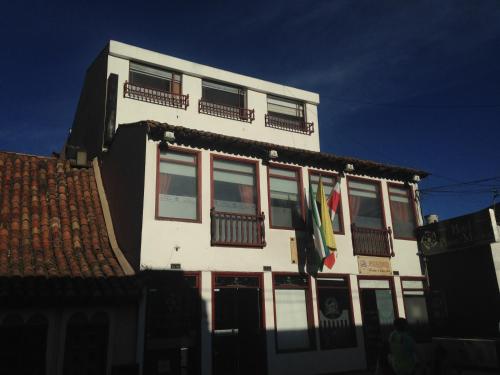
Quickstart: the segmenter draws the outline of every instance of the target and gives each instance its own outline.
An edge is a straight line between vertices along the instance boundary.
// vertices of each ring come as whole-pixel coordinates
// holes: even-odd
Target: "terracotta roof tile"
[[[40,157],[14,153],[0,152],[0,278],[9,277],[31,277],[44,276],[48,278],[66,277],[77,278],[94,278],[124,276],[124,273],[111,248],[94,175],[92,168],[74,169],[67,162],[51,157]]]

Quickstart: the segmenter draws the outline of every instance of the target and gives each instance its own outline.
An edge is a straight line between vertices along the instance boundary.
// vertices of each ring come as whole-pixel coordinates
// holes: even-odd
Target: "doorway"
[[[375,368],[378,354],[381,344],[388,339],[389,335],[393,328],[393,322],[397,312],[393,282],[392,278],[358,278],[359,285],[365,347],[367,366],[370,369]]]
[[[266,355],[265,334],[262,295],[262,282],[261,275],[238,275],[218,274],[214,276],[213,301],[213,362],[214,374],[239,374],[243,375],[262,374],[266,373]]]

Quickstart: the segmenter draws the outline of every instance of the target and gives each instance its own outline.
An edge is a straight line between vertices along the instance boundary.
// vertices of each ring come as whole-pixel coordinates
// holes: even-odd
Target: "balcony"
[[[199,113],[207,114],[218,117],[236,120],[246,122],[253,122],[255,118],[255,113],[253,109],[241,108],[222,104],[218,104],[201,99],[199,101]]]
[[[126,81],[124,84],[124,97],[170,107],[185,109],[189,106],[189,95],[175,94],[170,92],[134,85]]]
[[[257,215],[251,215],[230,213],[218,212],[213,207],[211,210],[211,246],[256,247],[262,248],[266,245],[265,238],[264,220],[265,218],[264,213]]]
[[[310,135],[314,132],[314,124],[311,122],[306,122],[302,119],[299,118],[295,119],[290,119],[270,114],[265,114],[265,125],[268,127],[275,128],[292,132]]]
[[[379,229],[365,228],[357,227],[354,223],[351,226],[352,239],[354,255],[375,256],[382,257],[389,257],[394,256],[392,238],[392,231],[390,227],[386,229]]]

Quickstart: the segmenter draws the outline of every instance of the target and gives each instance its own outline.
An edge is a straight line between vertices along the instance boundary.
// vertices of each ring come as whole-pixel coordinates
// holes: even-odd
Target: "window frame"
[[[342,185],[341,177],[338,173],[332,172],[327,172],[315,169],[308,168],[308,182],[311,182],[310,178],[312,174],[313,175],[323,176],[327,177],[334,178],[336,182],[340,179]],[[335,216],[339,216],[339,231],[334,231],[335,234],[341,235],[345,235],[345,229],[344,220],[343,209],[342,188],[340,198],[338,211]]]
[[[294,286],[282,286],[276,287],[275,280],[276,276],[304,276],[299,273],[289,272],[272,272],[272,280],[273,302],[275,347],[276,354],[307,352],[314,351],[317,349],[316,336],[316,328],[314,322],[312,296],[312,283],[310,275],[306,275],[308,284],[306,287],[302,288]],[[309,344],[309,348],[291,349],[280,349],[279,347],[277,322],[276,305],[276,289],[295,290],[306,290],[306,308]]]
[[[318,273],[318,274],[315,280],[316,286],[317,315],[318,321],[319,343],[319,349],[322,351],[335,350],[351,348],[358,348],[358,340],[356,330],[356,324],[354,315],[352,289],[350,275],[348,274],[338,274],[322,273]],[[324,279],[334,279],[343,278],[347,284],[347,288],[349,296],[349,303],[350,311],[349,316],[351,320],[354,337],[354,346],[344,346],[332,348],[323,348],[321,345],[321,334],[320,319],[319,296],[319,289],[322,289],[318,285],[317,281],[319,278]],[[344,288],[336,287],[338,288],[332,287],[323,289],[339,289],[344,290]]]
[[[305,124],[307,121],[306,114],[306,103],[303,101],[292,99],[286,98],[282,96],[279,96],[271,94],[267,94],[266,97],[266,112],[268,115],[270,114],[285,115],[279,112],[274,112],[269,110],[269,99],[282,100],[280,101],[292,103],[296,106],[296,111],[301,105],[302,109],[302,117],[297,116],[293,116],[294,117],[298,120],[302,120]],[[293,117],[289,115],[288,115],[288,116]]]
[[[387,223],[384,202],[382,186],[382,180],[374,180],[366,178],[350,176],[346,176],[347,191],[348,195],[348,200],[350,219],[351,225],[354,224],[352,213],[352,209],[350,199],[351,193],[351,189],[349,185],[349,181],[356,181],[377,186],[378,190],[379,198],[379,202],[381,206],[381,210],[382,228],[377,230],[387,230]],[[355,225],[360,228],[366,228],[361,226]],[[373,227],[368,229],[374,229]]]
[[[406,311],[405,296],[404,291],[419,291],[423,292],[423,296],[425,300],[427,312],[429,331],[431,328],[431,318],[429,306],[429,295],[430,289],[428,281],[425,276],[400,276],[400,280],[401,292],[403,307],[406,319]],[[405,281],[421,281],[423,285],[422,288],[404,288],[403,283]],[[417,343],[427,343],[431,341],[431,337],[430,339],[418,340]]]
[[[302,168],[298,166],[285,165],[276,163],[268,163],[267,168],[267,184],[269,219],[269,223],[270,229],[289,230],[305,230],[306,226],[305,221],[306,220],[305,211],[304,192],[303,181]],[[272,221],[272,211],[271,192],[270,181],[271,177],[284,179],[285,180],[292,181],[294,179],[283,176],[276,175],[272,175],[270,170],[271,168],[282,169],[296,172],[296,177],[295,181],[299,184],[297,185],[300,202],[300,207],[301,213],[302,225],[296,227],[290,226],[290,227],[274,225]]]
[[[225,86],[229,88],[238,89],[238,96],[243,96],[243,107],[239,107],[241,109],[248,109],[248,91],[245,87],[225,82],[203,78],[201,80],[201,85],[202,91],[200,99],[213,104],[217,104],[223,106],[229,106],[239,108],[228,104],[220,103],[212,101],[207,100],[203,95],[203,90],[205,82],[210,84],[211,83],[222,86]]]
[[[215,208],[214,203],[214,195],[215,191],[214,186],[214,160],[216,159],[239,163],[248,164],[253,164],[255,167],[255,174],[256,196],[256,212],[255,216],[259,216],[261,214],[260,183],[259,170],[260,164],[259,160],[250,159],[232,156],[212,153],[210,155],[210,209]],[[230,213],[231,212],[217,211],[215,212]]]
[[[194,164],[196,168],[197,204],[196,211],[197,215],[197,219],[189,219],[159,216],[159,196],[160,188],[159,184],[160,178],[160,164],[162,160],[161,153],[161,148],[159,145],[157,148],[156,186],[155,197],[155,219],[165,221],[174,221],[196,223],[202,223],[202,214],[201,210],[202,204],[202,194],[201,167],[201,151],[192,149],[183,148],[175,146],[168,146],[168,150],[178,153],[182,153],[196,156],[196,163]],[[194,165],[190,163],[186,163],[175,160],[175,163],[186,165]],[[163,158],[163,160],[167,160],[172,161],[172,160]]]
[[[394,318],[399,317],[399,307],[397,301],[398,296],[397,296],[395,287],[394,276],[363,275],[359,274],[357,275],[358,293],[360,296],[359,300],[360,304],[361,312],[363,311],[363,303],[360,291],[363,289],[387,290],[391,290],[392,299],[394,310]],[[360,280],[387,280],[389,284],[389,288],[360,288]],[[363,317],[361,313],[361,320],[363,320]]]
[[[165,92],[174,95],[183,95],[183,76],[181,73],[174,71],[162,66],[157,66],[132,60],[129,60],[128,73],[128,80],[131,84],[152,90]],[[167,91],[156,89],[149,87],[147,87],[133,83],[131,77],[131,63],[132,63],[146,67],[152,68],[156,69],[161,70],[172,75],[172,79],[170,81],[170,89]],[[180,78],[178,82],[180,88],[178,93],[174,93],[172,90],[172,85],[174,81],[174,75],[178,75]],[[160,76],[156,78],[162,79]],[[166,81],[168,79],[162,78]],[[150,75],[153,76],[155,75]]]
[[[412,214],[414,219],[415,225],[415,230],[418,226],[418,219],[415,199],[414,198],[413,189],[409,185],[390,182],[387,182],[387,189],[388,193],[389,207],[391,215],[391,220],[392,228],[394,239],[416,241],[417,239],[415,235],[411,237],[398,236],[396,233],[394,224],[393,220],[394,216],[391,201],[391,195],[402,196],[402,194],[392,193],[390,191],[390,187],[403,188],[406,190],[407,197],[409,201],[410,209],[412,211],[411,216]]]

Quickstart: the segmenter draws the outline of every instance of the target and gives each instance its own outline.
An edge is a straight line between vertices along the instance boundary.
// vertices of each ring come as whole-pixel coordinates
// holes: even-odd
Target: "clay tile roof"
[[[71,168],[69,163],[52,157],[41,157],[14,153],[0,152],[0,278],[11,277],[79,278],[83,279],[121,277],[124,273],[111,247],[102,210],[93,169],[89,168]]]

